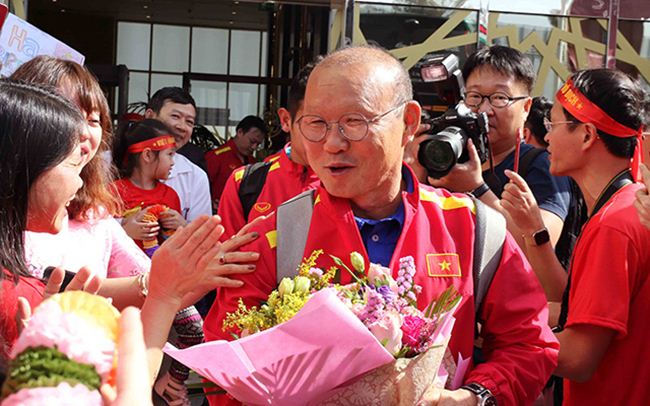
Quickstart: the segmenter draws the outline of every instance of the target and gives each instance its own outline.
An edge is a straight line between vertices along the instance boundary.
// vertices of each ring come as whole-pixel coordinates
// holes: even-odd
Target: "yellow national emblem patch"
[[[427,254],[426,257],[428,275],[431,277],[461,277],[460,259],[458,253],[443,253],[441,254]]]
[[[255,210],[261,213],[263,213],[267,211],[271,208],[271,204],[267,202],[257,202],[259,203],[255,203],[255,204],[253,207]]]

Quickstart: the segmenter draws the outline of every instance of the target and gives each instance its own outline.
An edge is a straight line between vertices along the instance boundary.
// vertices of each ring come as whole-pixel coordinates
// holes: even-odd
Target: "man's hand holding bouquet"
[[[461,298],[450,287],[423,311],[415,307],[420,287],[414,284],[415,266],[412,257],[401,258],[396,280],[389,270],[373,263],[366,272],[362,255],[355,252],[350,255],[352,270],[338,258],[332,257],[337,266],[326,270],[315,267],[317,258],[324,253],[318,249],[300,265],[297,276],[284,279],[261,306],[247,308],[241,301],[237,310],[226,317],[223,327],[238,340],[232,342],[216,341],[181,351],[168,347],[168,353],[225,389],[233,396],[246,404],[326,404],[330,405],[379,404],[415,404],[426,390],[433,385],[443,388],[447,379],[441,365],[454,322],[453,313]],[[341,271],[351,273],[354,282],[347,285],[333,283]]]

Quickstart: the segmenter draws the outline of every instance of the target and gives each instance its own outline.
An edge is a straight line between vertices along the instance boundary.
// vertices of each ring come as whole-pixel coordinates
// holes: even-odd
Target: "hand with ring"
[[[156,252],[153,257],[149,280],[148,299],[153,297],[164,298],[168,301],[172,301],[179,306],[192,304],[209,291],[218,287],[239,287],[244,283],[228,276],[239,274],[253,272],[256,266],[252,263],[260,257],[257,252],[240,252],[236,250],[258,238],[258,234],[246,232],[250,228],[245,228],[233,238],[223,242],[219,241],[224,229],[218,216],[202,216],[176,231]]]

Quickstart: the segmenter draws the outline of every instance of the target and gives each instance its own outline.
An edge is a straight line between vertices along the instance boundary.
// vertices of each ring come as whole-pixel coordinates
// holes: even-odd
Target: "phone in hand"
[[[65,273],[63,281],[59,290],[59,292],[63,292],[72,280],[76,274],[73,272],[66,270],[65,269]],[[43,278],[46,283],[49,279],[52,273],[55,269],[57,267],[50,266],[45,269],[43,273]]]

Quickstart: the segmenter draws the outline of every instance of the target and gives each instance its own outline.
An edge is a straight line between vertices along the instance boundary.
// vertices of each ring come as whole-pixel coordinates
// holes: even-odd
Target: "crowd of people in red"
[[[278,110],[279,123],[290,142],[261,162],[253,162],[268,133],[265,121],[253,115],[242,119],[228,143],[204,152],[190,142],[197,107],[191,95],[181,88],[162,88],[152,96],[142,120],[113,126],[107,101],[91,72],[76,63],[40,56],[0,81],[0,332],[0,371],[4,377],[11,348],[36,305],[61,290],[82,290],[109,298],[122,313],[117,392],[104,391],[105,404],[152,404],[152,390],[168,405],[188,405],[187,368],[175,362],[159,376],[161,349],[173,328],[177,346],[184,348],[209,340],[233,340],[222,328],[224,317],[242,303],[258,307],[277,286],[279,225],[276,209],[290,198],[312,189],[315,203],[311,217],[294,220],[310,222],[303,255],[319,249],[343,259],[356,250],[367,263],[381,264],[397,274],[400,257],[412,256],[416,269],[415,282],[423,288],[417,304],[423,308],[451,285],[462,295],[448,349],[454,359],[470,360],[460,388],[427,390],[420,405],[494,405],[563,404],[642,405],[650,395],[645,379],[650,373],[645,318],[650,309],[650,209],[650,172],[643,164],[644,130],[650,120],[650,97],[640,84],[617,70],[595,69],[573,72],[551,101],[531,97],[535,76],[531,61],[518,50],[498,45],[479,49],[464,62],[464,106],[488,117],[491,159],[483,163],[471,139],[466,146],[468,159],[440,178],[429,177],[417,155],[431,128],[421,122],[422,108],[414,98],[410,76],[400,61],[381,48],[358,45],[338,50],[303,67],[293,78],[286,107]],[[477,204],[505,219],[506,235],[495,272],[479,307],[474,300],[478,283],[473,274]],[[436,269],[435,255],[456,255],[455,270]],[[224,393],[206,396],[211,405],[240,404]],[[335,264],[329,255],[318,259],[323,270]]]

